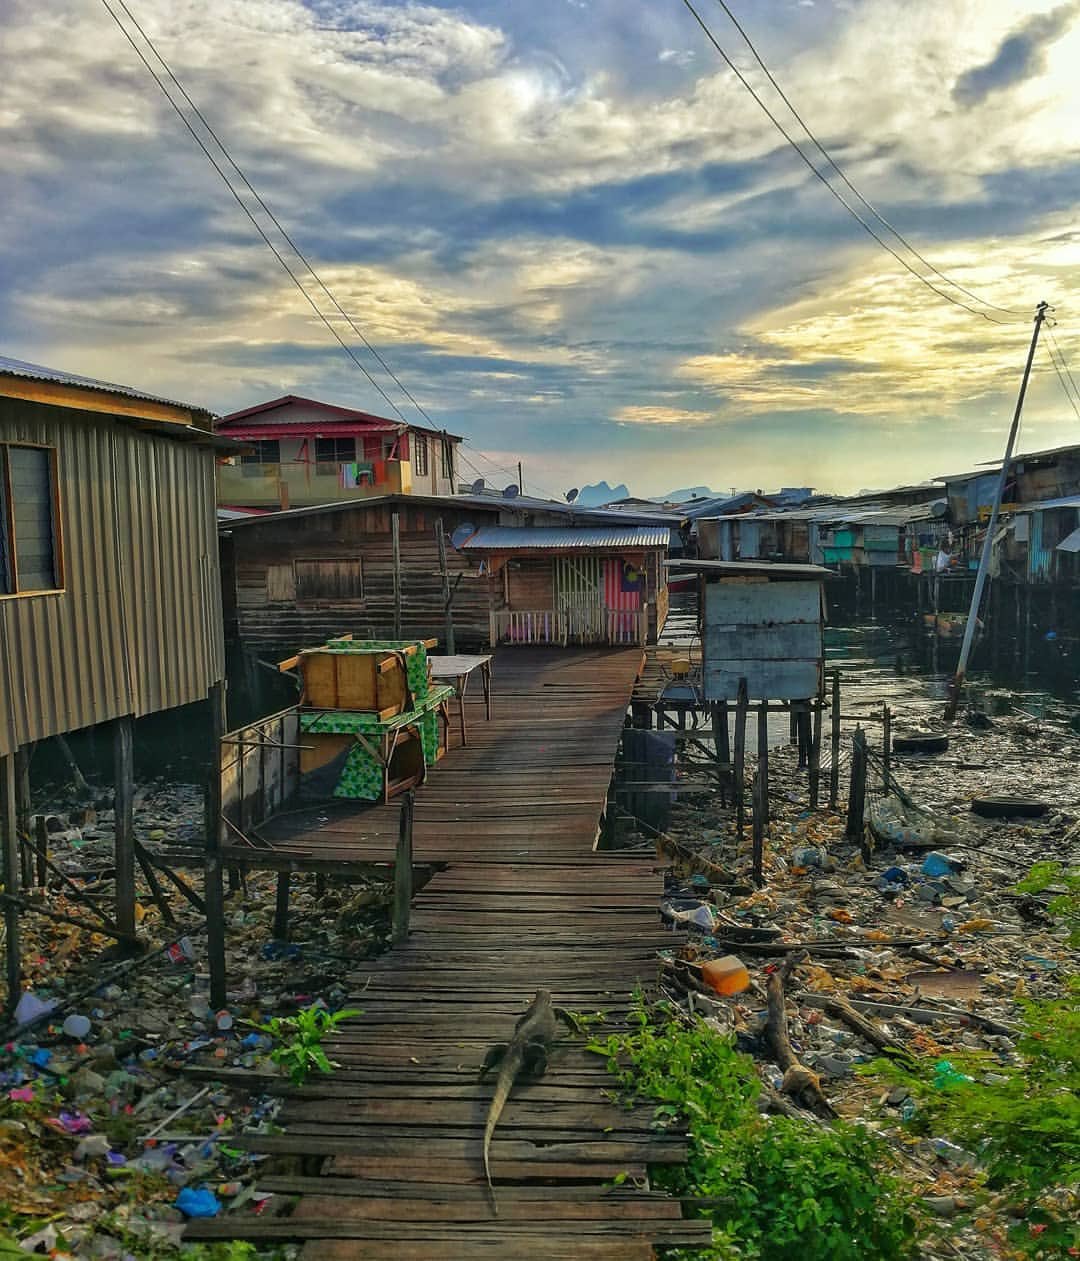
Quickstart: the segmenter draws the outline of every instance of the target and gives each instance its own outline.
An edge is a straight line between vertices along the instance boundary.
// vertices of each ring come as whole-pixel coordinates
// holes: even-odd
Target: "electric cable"
[[[950,285],[976,302],[1002,314],[1021,319],[1026,318],[1023,312],[999,306],[979,296],[945,274],[913,246],[893,224],[889,222],[857,188],[817,138],[761,57],[754,43],[725,0],[716,0],[744,40],[753,57],[772,85],[810,140],[848,188],[883,227],[905,246],[920,262],[945,283]]]
[[[681,0],[709,41],[775,127],[812,173],[829,191],[832,195],[880,246],[926,287],[943,299],[993,324],[1004,325],[1022,322],[1018,320],[1002,320],[975,308],[939,288],[914,267],[876,232],[872,226],[842,195],[810,159],[728,55],[690,0]]]

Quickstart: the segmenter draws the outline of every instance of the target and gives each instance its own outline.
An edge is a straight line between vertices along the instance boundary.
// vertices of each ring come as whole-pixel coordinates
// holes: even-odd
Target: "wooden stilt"
[[[391,515],[393,599],[393,639],[400,639],[402,632],[402,585],[400,539],[400,514],[396,512]]]
[[[207,767],[204,825],[204,897],[207,925],[208,960],[210,977],[210,1004],[215,1010],[225,1006],[227,985],[226,974],[223,872],[220,852],[221,842],[221,738],[224,733],[223,683],[213,684],[208,694]]]
[[[133,808],[134,783],[133,719],[130,714],[114,720],[113,728],[114,750],[114,803],[116,915],[115,921],[121,933],[134,937],[136,928],[135,910],[136,894]]]
[[[840,727],[841,715],[840,684],[840,671],[834,671],[832,676],[831,699],[831,746],[830,791],[829,802],[830,808],[835,810],[838,806],[839,796]]]
[[[287,869],[278,872],[276,887],[275,911],[273,925],[273,935],[276,940],[287,941],[288,935],[290,880],[290,873]]]
[[[15,784],[17,825],[24,836],[30,836],[30,827],[29,820],[32,813],[29,771],[29,755],[32,746],[26,745],[14,752],[15,764]],[[31,887],[34,882],[34,855],[24,847],[20,847],[22,868],[22,884],[25,889]],[[46,881],[41,880],[42,887]]]
[[[17,897],[19,885],[19,849],[17,824],[15,759],[13,754],[0,759],[0,840],[2,844],[2,873],[5,892],[11,897]],[[6,1012],[9,1017],[13,1013],[21,995],[21,961],[18,905],[5,899],[3,905],[6,945]]]
[[[817,809],[819,805],[820,793],[820,768],[822,725],[822,703],[820,697],[813,702],[811,744],[810,751],[809,774],[810,805],[812,809]]]
[[[870,859],[869,848],[866,841],[865,814],[865,801],[867,765],[865,733],[860,725],[856,730],[853,737],[851,774],[846,831],[846,839],[859,841],[864,859]]]
[[[744,797],[746,728],[748,705],[748,688],[746,678],[740,678],[738,686],[735,722],[734,751],[733,790],[736,808],[736,824],[738,841],[742,840],[745,821],[745,802]]]
[[[891,778],[891,754],[892,750],[891,741],[891,710],[887,703],[884,703],[882,712],[883,730],[883,743],[882,747],[884,782],[884,789],[887,794],[890,790]]]
[[[395,855],[393,905],[392,942],[397,945],[408,937],[412,892],[413,862],[413,810],[414,798],[411,790],[402,795],[398,839]]]

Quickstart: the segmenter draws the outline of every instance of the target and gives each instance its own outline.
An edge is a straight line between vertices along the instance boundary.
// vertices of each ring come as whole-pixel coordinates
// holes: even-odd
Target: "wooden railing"
[[[586,611],[576,608],[569,613],[552,610],[507,610],[492,612],[490,618],[491,645],[503,643],[529,645],[605,644],[618,645],[644,644],[647,638],[648,624],[648,606],[635,610],[612,610],[597,606]]]

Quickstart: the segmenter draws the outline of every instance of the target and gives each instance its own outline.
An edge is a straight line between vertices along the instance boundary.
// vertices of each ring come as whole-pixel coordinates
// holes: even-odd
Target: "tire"
[[[909,733],[911,734],[894,736],[892,742],[893,749],[897,752],[926,753],[938,753],[946,751],[949,747],[949,736],[941,733]]]
[[[978,797],[972,800],[971,811],[986,818],[1036,818],[1044,815],[1051,809],[1048,803],[1029,798],[1002,796]]]

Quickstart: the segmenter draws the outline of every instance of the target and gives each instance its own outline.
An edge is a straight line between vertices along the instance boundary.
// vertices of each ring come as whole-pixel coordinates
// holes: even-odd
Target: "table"
[[[467,736],[465,706],[466,693],[470,677],[475,671],[479,670],[484,693],[485,708],[487,721],[491,719],[491,681],[493,654],[474,655],[457,654],[453,655],[429,655],[427,659],[434,680],[452,681],[458,696],[462,744],[467,746]]]

